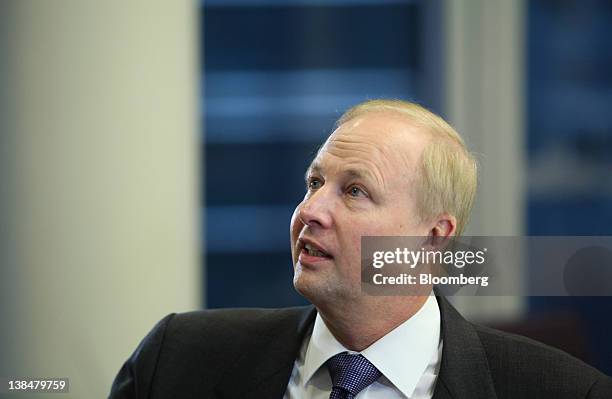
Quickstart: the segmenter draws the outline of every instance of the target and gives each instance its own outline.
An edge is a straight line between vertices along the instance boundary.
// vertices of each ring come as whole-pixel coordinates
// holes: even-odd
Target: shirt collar
[[[406,396],[410,397],[434,353],[438,349],[440,337],[440,313],[435,295],[431,294],[419,311],[410,318],[391,331],[360,353],[378,368],[385,377],[399,390]],[[315,373],[328,359],[337,354],[345,351],[352,352],[339,343],[327,327],[321,316],[317,314],[306,352],[304,364],[304,383],[308,383]]]

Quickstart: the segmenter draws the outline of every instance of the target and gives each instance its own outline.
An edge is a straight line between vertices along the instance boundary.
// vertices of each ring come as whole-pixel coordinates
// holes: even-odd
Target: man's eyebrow
[[[376,176],[368,169],[358,168],[350,168],[343,171],[342,170],[342,174],[350,178],[361,179],[365,179],[377,182]],[[309,177],[314,174],[321,174],[321,168],[319,164],[313,163],[309,167],[306,171],[304,177],[307,182]]]
[[[307,169],[305,173],[304,178],[306,181],[312,174],[316,173],[320,174],[320,171],[321,169],[318,163],[312,163]]]
[[[344,174],[352,178],[362,179],[366,179],[370,180],[377,181],[376,177],[372,172],[367,169],[363,169],[359,168],[359,169],[352,168],[344,171],[343,174]]]
[[[307,177],[315,173],[321,174],[321,165],[319,165],[319,163],[315,161],[313,161],[308,168],[304,174],[304,178],[307,179],[309,178]]]

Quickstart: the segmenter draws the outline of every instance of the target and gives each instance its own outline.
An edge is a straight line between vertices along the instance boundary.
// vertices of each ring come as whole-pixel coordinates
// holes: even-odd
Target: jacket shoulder
[[[297,325],[304,312],[308,311],[308,307],[297,307],[293,308],[270,309],[244,308],[203,310],[175,314],[168,324],[166,335],[166,345],[175,341],[183,347],[187,347],[191,350],[195,346],[215,347],[228,345],[233,346],[240,345],[242,341],[249,341],[256,336],[260,339],[262,334],[267,335],[273,332],[276,326],[285,326],[293,324]]]
[[[541,397],[570,398],[612,398],[612,379],[580,360],[560,350],[523,336],[508,333],[478,325],[473,325],[486,353],[493,380],[498,390],[506,391],[509,395],[499,395],[503,397],[523,393],[527,390],[537,392]],[[601,391],[603,396],[592,395]]]
[[[262,352],[260,357],[265,356],[268,344],[276,339],[281,342],[297,337],[299,323],[311,311],[309,307],[278,309],[236,309],[204,310],[168,315],[157,323],[122,367],[113,384],[109,398],[147,398],[151,396],[162,397],[212,397],[212,389],[230,365],[234,363],[246,353]],[[293,334],[287,330],[294,330]]]

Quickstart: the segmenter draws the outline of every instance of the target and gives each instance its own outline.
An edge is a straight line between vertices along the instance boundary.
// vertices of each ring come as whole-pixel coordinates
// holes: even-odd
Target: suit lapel
[[[249,350],[241,355],[229,368],[216,386],[215,391],[220,397],[229,399],[240,398],[282,398],[285,391],[297,356],[305,334],[313,323],[316,313],[313,306],[281,310],[275,315],[261,322],[260,336],[254,338]]]
[[[487,357],[476,331],[471,324],[464,319],[444,297],[437,296],[441,313],[443,344],[443,352],[438,381],[434,392],[433,399],[468,399],[496,399],[496,395],[488,364]]]
[[[442,380],[439,378],[436,384],[432,399],[453,399],[448,389]]]

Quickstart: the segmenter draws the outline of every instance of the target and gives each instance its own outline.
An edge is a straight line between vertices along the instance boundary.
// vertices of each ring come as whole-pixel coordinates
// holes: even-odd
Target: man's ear
[[[443,213],[435,219],[435,223],[432,227],[429,233],[432,240],[432,244],[435,246],[445,246],[448,241],[454,237],[456,233],[457,223],[456,217],[452,215],[447,213]]]

